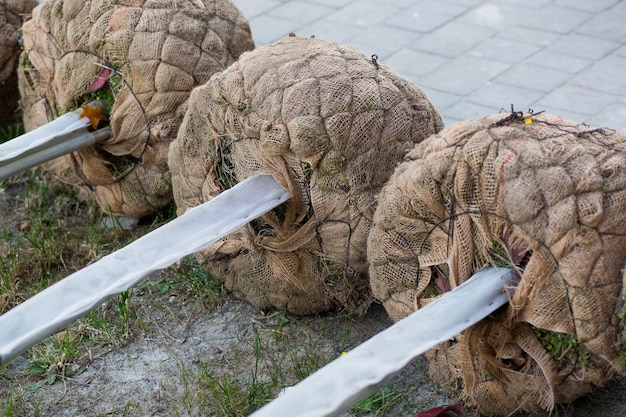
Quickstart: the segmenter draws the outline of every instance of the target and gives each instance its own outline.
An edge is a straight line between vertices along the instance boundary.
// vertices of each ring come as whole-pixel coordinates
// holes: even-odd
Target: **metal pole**
[[[88,147],[111,137],[112,133],[109,126],[92,132],[88,130],[89,120],[85,118],[81,119],[78,112],[70,112],[39,128],[4,143],[0,145],[0,181],[11,176],[71,152]]]

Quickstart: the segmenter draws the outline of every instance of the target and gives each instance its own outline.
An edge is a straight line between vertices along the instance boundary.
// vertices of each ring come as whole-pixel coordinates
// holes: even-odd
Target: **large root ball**
[[[551,115],[514,112],[459,123],[415,146],[382,191],[368,243],[368,254],[372,290],[394,320],[399,320],[464,281],[484,265],[507,266],[517,269],[522,280],[505,308],[427,353],[432,379],[446,387],[462,387],[462,397],[485,412],[505,415],[518,411],[551,411],[556,403],[569,402],[605,383],[617,372],[626,374],[626,343],[624,329],[624,280],[622,273],[626,259],[626,136],[610,129],[593,129]]]
[[[20,83],[24,106],[24,122],[28,131],[94,99],[104,100],[112,104],[110,115],[113,138],[93,147],[65,156],[45,165],[45,170],[61,180],[79,187],[87,197],[93,198],[104,211],[112,214],[140,217],[172,201],[169,171],[167,167],[167,149],[176,136],[191,90],[234,62],[241,53],[254,48],[247,19],[229,0],[183,0],[174,2],[163,0],[123,0],[113,2],[109,0],[47,0],[33,11],[33,18],[23,25],[25,51],[21,60]]]
[[[2,99],[0,102],[0,127],[5,126],[17,120],[16,111],[18,106],[19,94],[17,76],[16,72],[20,50],[19,39],[20,38],[19,29],[21,28],[23,19],[29,15],[32,10],[37,4],[37,0],[0,0],[0,96]]]
[[[442,120],[422,90],[355,49],[313,38],[309,39],[292,36],[242,55],[239,61],[223,72],[212,77],[207,84],[194,90],[179,135],[170,148],[169,161],[178,213],[209,200],[245,178],[262,173],[270,173],[293,196],[288,202],[209,248],[203,254],[211,271],[234,293],[261,308],[275,307],[300,314],[315,313],[339,305],[351,312],[362,314],[371,302],[367,276],[366,243],[376,203],[375,196],[389,177],[398,162],[417,142],[442,129]]]

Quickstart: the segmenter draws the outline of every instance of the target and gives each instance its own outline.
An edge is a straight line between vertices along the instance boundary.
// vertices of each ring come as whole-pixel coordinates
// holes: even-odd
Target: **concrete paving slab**
[[[381,2],[371,3],[373,2],[353,2],[329,15],[327,19],[331,22],[352,26],[366,27],[379,24],[388,18],[396,14],[399,10],[398,8]]]
[[[535,45],[543,46],[547,46],[551,44],[562,37],[560,34],[543,30],[525,28],[517,26],[510,26],[499,31],[496,36],[500,38],[516,40]]]
[[[474,91],[500,75],[505,76],[512,66],[500,62],[464,55],[452,60],[445,65],[425,76],[421,80],[422,84],[439,90],[461,95],[466,95]]]
[[[585,115],[580,122],[588,122],[592,116],[600,111],[605,109],[615,102],[615,96],[597,91],[588,88],[573,84],[567,84],[559,87],[549,93],[534,104],[535,109],[544,109],[551,113],[557,113],[557,110],[569,110]]]
[[[614,50],[614,55],[619,56],[626,56],[626,45],[622,45],[622,46],[615,51]]]
[[[562,70],[574,75],[591,66],[594,62],[593,60],[555,52],[546,48],[544,48],[527,59],[526,62],[558,70]]]
[[[348,41],[363,33],[363,28],[356,27],[354,26],[342,25],[326,20],[319,20],[308,25],[303,26],[294,31],[300,36],[309,37],[313,35],[319,38],[343,44],[352,44]]]
[[[536,8],[543,7],[552,2],[549,0],[527,0],[523,2],[524,7],[532,8]],[[520,4],[521,2],[514,0],[502,0],[499,2],[503,3]]]
[[[392,68],[397,72],[405,76],[410,75],[421,77],[434,71],[438,68],[447,63],[450,59],[437,55],[431,53],[418,51],[409,48],[405,48],[398,51],[388,58],[383,60],[384,63]]]
[[[558,0],[554,3],[559,6],[570,7],[591,12],[600,12],[605,10],[618,3],[621,0],[595,0],[591,1],[587,0]]]
[[[492,28],[476,25],[472,25],[459,21],[453,21],[444,27],[435,30],[417,39],[410,48],[451,58],[455,58],[460,56],[467,51],[484,41],[496,35],[497,31]]]
[[[275,0],[238,0],[234,2],[236,5],[248,19],[252,19],[280,5],[281,3]]]
[[[525,8],[525,12],[518,16],[518,21],[521,26],[538,29],[551,31],[564,34],[569,33],[593,17],[592,13],[565,7],[561,7],[551,4],[549,4],[535,9]]]
[[[291,2],[285,3],[271,10],[268,14],[271,16],[300,23],[311,23],[318,20],[336,10],[327,6],[314,4],[312,3],[300,1],[293,1]]]
[[[357,47],[367,55],[377,54],[381,62],[424,89],[448,122],[489,109],[498,110],[513,103],[517,106],[540,106],[548,112],[566,114],[579,117],[581,122],[610,122],[619,130],[626,131],[626,118],[622,117],[626,90],[626,0],[527,0],[522,3],[517,0],[397,0],[393,2],[382,2],[378,0],[233,0],[251,20],[253,35],[257,45],[273,42],[291,32],[307,37],[313,35],[320,38]]]
[[[567,80],[571,78],[571,74],[563,70],[550,68],[532,63],[528,62],[523,62],[515,66],[505,73],[497,77],[495,80],[515,87],[528,88],[545,92],[547,93],[555,89],[564,84]]]
[[[387,24],[400,27],[418,32],[427,33],[439,28],[451,21],[467,12],[468,6],[456,5],[449,3],[435,2],[429,1],[427,2],[420,2],[403,10],[386,20]]]
[[[472,56],[513,64],[520,62],[530,57],[540,51],[541,47],[526,42],[522,40],[515,40],[496,37],[492,37],[480,43],[467,52]]]
[[[527,109],[539,100],[545,96],[545,93],[534,89],[513,86],[496,81],[491,81],[486,84],[471,94],[467,96],[466,100],[470,102],[498,109],[503,107],[509,109],[512,103],[516,109]]]
[[[512,28],[520,26],[526,28],[530,28],[526,25],[521,24],[523,20],[528,18],[528,14],[534,10],[525,3],[515,2],[510,3],[502,1],[496,2],[491,1],[477,6],[468,11],[460,20],[468,24],[493,28],[501,32],[505,32]],[[545,30],[545,27],[540,29]]]
[[[385,60],[398,49],[409,45],[422,35],[410,30],[388,26],[384,24],[371,26],[365,29],[359,30],[358,34],[349,39],[348,43],[360,49],[368,55],[377,54],[381,60]]]
[[[449,3],[462,5],[474,7],[479,5],[485,2],[485,0],[445,0]]]
[[[464,97],[462,96],[433,89],[427,86],[420,86],[425,92],[428,95],[429,99],[433,104],[441,113],[445,114],[444,110],[456,103],[460,101]],[[414,82],[410,77],[407,78],[411,81]],[[453,117],[449,117],[450,119]]]
[[[616,56],[608,56],[597,61],[592,65],[586,69],[580,72],[572,78],[571,83],[618,96],[626,96],[626,57]]]
[[[252,30],[254,34],[253,38],[257,46],[264,44],[271,43],[302,27],[301,23],[275,17],[268,14],[264,14],[251,19],[250,24]]]
[[[354,2],[354,0],[312,0],[311,3],[327,5],[328,6],[333,7],[338,9],[343,7],[349,4]]]
[[[589,124],[593,126],[606,126],[619,130],[620,126],[624,126],[624,122],[626,119],[626,99],[612,104],[594,116],[589,120]],[[625,130],[621,129],[623,133]]]
[[[617,49],[621,46],[620,42],[574,33],[565,36],[549,45],[547,49],[549,52],[560,53],[593,60],[603,58]]]
[[[446,108],[443,116],[444,118],[444,123],[448,126],[463,120],[478,118],[490,114],[498,113],[503,108],[496,106],[494,107],[470,102],[466,100],[461,100],[451,106]]]
[[[576,30],[581,33],[606,39],[611,39],[623,43],[626,38],[626,26],[624,23],[626,20],[626,4],[624,1],[620,1],[610,8],[601,13],[595,15],[583,25]]]

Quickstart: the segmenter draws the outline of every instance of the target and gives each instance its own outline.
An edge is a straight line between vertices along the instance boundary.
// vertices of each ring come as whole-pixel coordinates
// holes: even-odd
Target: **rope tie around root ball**
[[[371,301],[367,275],[366,243],[376,203],[375,196],[406,152],[418,142],[443,128],[442,120],[422,90],[355,49],[314,38],[309,39],[293,36],[243,54],[237,62],[193,91],[179,135],[170,148],[169,161],[176,204],[179,214],[214,197],[247,177],[263,173],[270,173],[292,196],[288,202],[212,246],[201,255],[211,272],[238,296],[261,308],[281,308],[300,314],[316,313],[338,306],[356,314],[363,313]]]
[[[470,277],[477,270],[486,265],[515,267],[522,278],[507,308],[471,327],[455,339],[441,344],[427,354],[434,381],[459,393],[483,412],[505,415],[519,411],[540,412],[553,410],[555,404],[572,401],[606,383],[615,373],[626,374],[625,287],[622,272],[626,259],[626,136],[610,129],[592,129],[555,116],[525,112],[513,112],[457,123],[415,146],[382,190],[367,247],[372,291],[394,320],[399,320]]]
[[[150,0],[143,2],[128,0],[113,2],[106,0],[48,0],[33,10],[33,18],[23,25],[24,46],[19,73],[25,129],[31,130],[67,112],[93,100],[103,100],[109,103],[113,138],[93,147],[64,156],[44,165],[44,170],[55,178],[78,187],[83,197],[95,200],[102,209],[108,213],[139,218],[170,203],[172,199],[170,176],[167,165],[167,151],[179,128],[191,90],[231,64],[243,52],[254,48],[248,21],[229,0],[178,1]]]

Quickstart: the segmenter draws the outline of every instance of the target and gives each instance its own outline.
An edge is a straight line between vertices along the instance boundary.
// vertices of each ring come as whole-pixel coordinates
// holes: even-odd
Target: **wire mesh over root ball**
[[[384,66],[355,49],[314,38],[309,39],[292,36],[242,55],[238,62],[193,91],[186,115],[177,138],[170,148],[169,161],[178,213],[209,200],[244,179],[257,174],[270,173],[293,196],[288,202],[209,248],[202,255],[211,271],[236,295],[261,308],[275,307],[300,314],[320,312],[338,305],[355,314],[364,312],[371,302],[367,276],[366,243],[376,203],[375,196],[404,155],[418,142],[443,128],[442,119],[422,91]]]
[[[22,25],[22,20],[29,15],[32,10],[37,4],[37,0],[0,0],[0,96],[2,99],[0,102],[0,128],[16,120],[16,111],[18,106],[19,96],[18,84],[16,71],[20,52],[19,39],[19,30]]]
[[[518,288],[511,294],[509,306],[463,332],[459,337],[440,345],[428,353],[432,378],[439,384],[454,389],[462,387],[462,397],[483,412],[504,415],[518,411],[551,411],[556,403],[569,402],[605,383],[617,372],[626,373],[624,319],[624,280],[622,273],[626,257],[626,136],[613,130],[589,128],[555,116],[516,111],[458,123],[420,143],[407,156],[382,191],[367,246],[372,290],[394,320],[399,320],[464,281],[484,265],[504,266],[516,269],[522,278]]]
[[[172,198],[170,179],[166,158],[169,145],[175,138],[185,111],[186,102],[192,89],[208,80],[214,73],[224,70],[243,52],[254,48],[247,19],[229,0],[183,0],[174,2],[163,0],[119,0],[48,0],[33,10],[33,18],[23,25],[24,48],[19,74],[26,130],[31,130],[92,100],[103,100],[110,104],[110,123],[114,137],[100,144],[60,158],[44,166],[45,170],[61,180],[79,187],[85,196],[93,199],[108,213],[138,218],[171,202]]]

